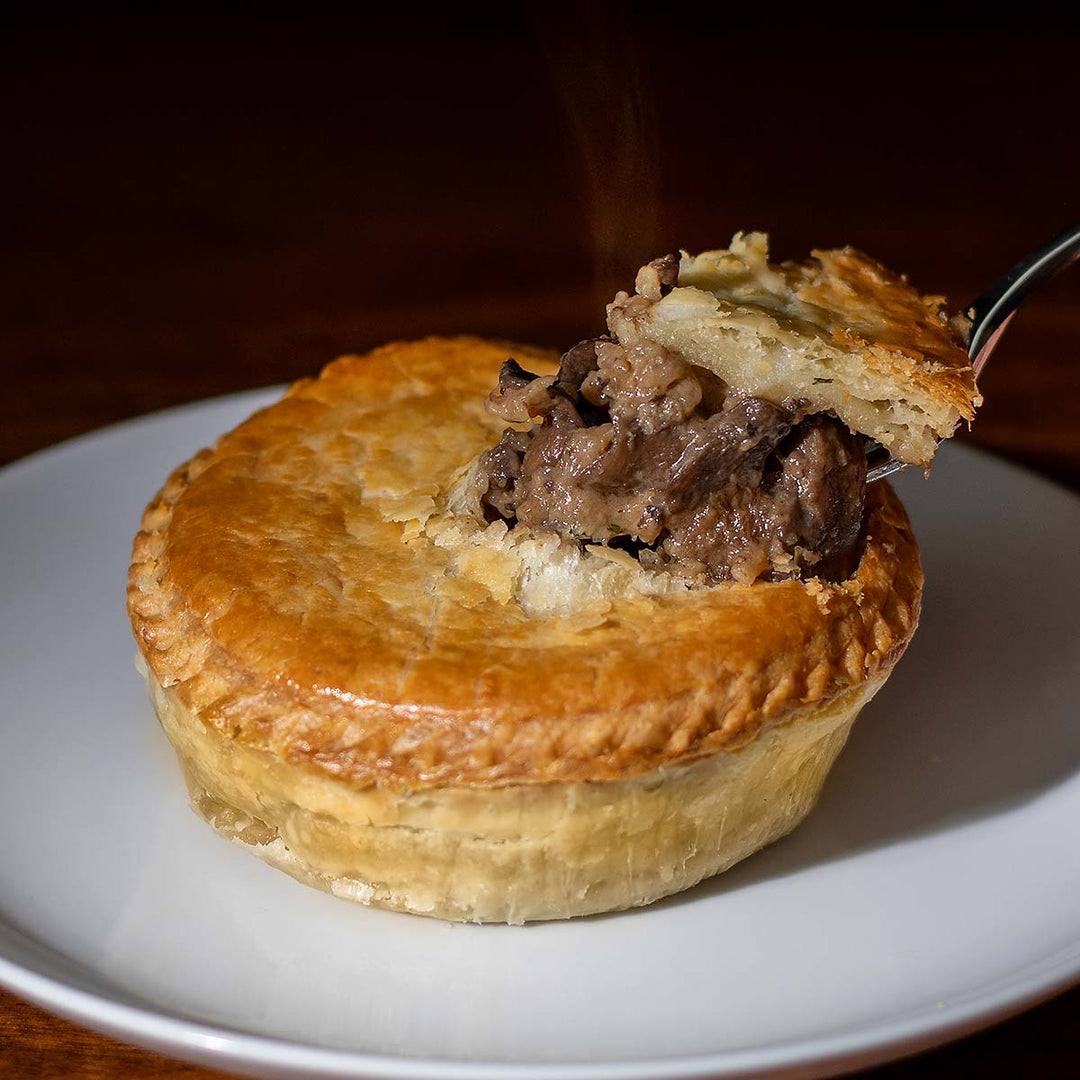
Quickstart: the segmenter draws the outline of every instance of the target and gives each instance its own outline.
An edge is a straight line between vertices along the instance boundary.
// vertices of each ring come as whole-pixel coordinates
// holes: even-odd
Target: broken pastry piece
[[[481,462],[476,481],[484,514],[631,551],[651,568],[667,567],[690,582],[847,576],[857,557],[866,486],[865,435],[887,447],[899,461],[928,465],[940,438],[950,436],[961,418],[970,420],[978,400],[958,323],[948,323],[936,298],[922,297],[903,280],[853,249],[817,253],[808,264],[770,266],[765,236],[739,234],[727,251],[659,258],[640,270],[635,295],[620,293],[608,309],[608,334],[568,350],[555,376],[537,377],[509,359],[489,402],[494,414],[528,429],[510,428]]]
[[[853,248],[815,252],[807,263],[770,264],[765,234],[737,234],[729,249],[680,258],[676,286],[665,290],[652,263],[638,274],[636,297],[620,295],[608,311],[613,332],[650,340],[713,372],[744,396],[758,396],[775,401],[794,396],[803,399],[810,413],[835,413],[849,429],[875,439],[900,462],[929,466],[939,439],[951,437],[961,419],[970,422],[980,401],[966,349],[967,320],[962,316],[946,317],[943,298],[920,295],[906,280]]]
[[[862,431],[922,464],[931,439],[970,412],[976,397],[958,343],[934,306],[861,257],[845,252],[804,268],[768,268],[762,238],[750,237],[713,256],[656,262],[639,274],[638,295],[615,298],[607,336],[558,355],[469,337],[399,343],[336,361],[176,469],[146,509],[129,568],[128,610],[154,707],[180,762],[194,809],[227,839],[303,882],[348,900],[447,919],[510,922],[563,918],[648,904],[716,874],[791,830],[809,813],[857,715],[894,669],[919,623],[923,572],[904,510],[886,481],[863,486]],[[684,325],[667,320],[668,302],[703,312]]]

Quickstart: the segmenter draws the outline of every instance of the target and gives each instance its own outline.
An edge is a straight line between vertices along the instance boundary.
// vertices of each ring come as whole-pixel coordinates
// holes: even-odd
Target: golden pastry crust
[[[811,411],[834,411],[852,429],[879,440],[897,460],[928,466],[939,439],[951,436],[961,419],[971,422],[980,401],[966,349],[967,320],[945,316],[943,297],[921,295],[908,281],[852,247],[814,252],[806,263],[770,264],[767,236],[760,233],[737,234],[728,249],[681,256],[677,287],[662,296],[656,271],[644,266],[637,279],[637,296],[619,295],[609,309],[609,326],[621,342],[637,334],[682,354],[688,361],[708,368],[744,393],[778,402],[794,396],[808,402]]]
[[[377,785],[359,789],[286,762],[268,751],[240,744],[203,723],[150,677],[149,688],[156,711],[178,757],[194,810],[225,838],[308,885],[356,902],[454,920],[510,922],[571,917],[645,904],[698,883],[791,831],[812,807],[858,713],[880,685],[878,679],[800,715],[799,722],[764,731],[740,750],[719,753],[656,773],[601,783],[579,782],[446,787],[399,793]]]
[[[857,571],[843,583],[789,581],[601,596],[543,610],[522,603],[516,586],[505,587],[508,553],[478,526],[450,546],[437,541],[454,518],[451,499],[463,470],[497,438],[502,425],[485,412],[483,399],[510,354],[535,370],[556,358],[535,350],[463,337],[388,345],[364,357],[343,357],[176,470],[144,515],[129,576],[129,611],[139,647],[154,680],[201,723],[226,738],[359,791],[373,786],[399,793],[457,785],[476,788],[627,779],[746,746],[763,726],[785,725],[814,714],[841,697],[879,684],[903,651],[917,624],[922,577],[916,545],[901,504],[884,482],[869,488],[866,544]],[[613,565],[598,552],[582,574]]]

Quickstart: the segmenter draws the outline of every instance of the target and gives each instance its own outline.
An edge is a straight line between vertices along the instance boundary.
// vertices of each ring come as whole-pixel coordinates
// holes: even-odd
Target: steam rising
[[[582,163],[594,265],[594,283],[600,304],[608,301],[616,288],[626,286],[627,271],[660,254],[659,141],[655,103],[646,66],[628,28],[624,11],[617,6],[583,4],[560,11],[558,17],[537,29],[555,89],[568,122],[568,132]],[[551,37],[550,22],[559,24],[559,39]]]

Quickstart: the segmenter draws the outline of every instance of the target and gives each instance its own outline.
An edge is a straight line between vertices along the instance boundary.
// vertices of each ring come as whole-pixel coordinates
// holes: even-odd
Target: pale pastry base
[[[153,704],[180,761],[195,810],[221,834],[304,883],[360,903],[458,921],[519,923],[599,913],[647,904],[715,875],[792,830],[814,806],[826,775],[844,745],[857,714],[885,679],[868,683],[820,708],[805,711],[790,724],[765,729],[744,747],[637,777],[610,781],[437,788],[404,793],[373,787],[358,789],[227,738],[191,714],[173,692],[147,676]]]

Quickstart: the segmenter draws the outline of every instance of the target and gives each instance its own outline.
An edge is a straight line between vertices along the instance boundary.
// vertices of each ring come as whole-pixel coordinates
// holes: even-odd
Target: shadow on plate
[[[850,740],[828,779],[818,806],[792,834],[729,871],[663,903],[678,903],[792,874],[813,866],[1003,813],[1045,793],[1080,772],[1080,724],[1076,723],[1074,688],[1080,665],[1075,583],[1037,549],[1049,546],[1053,538],[1031,539],[1031,518],[985,532],[959,514],[934,522],[923,555],[930,553],[922,623],[911,646],[886,686],[858,718]]]

